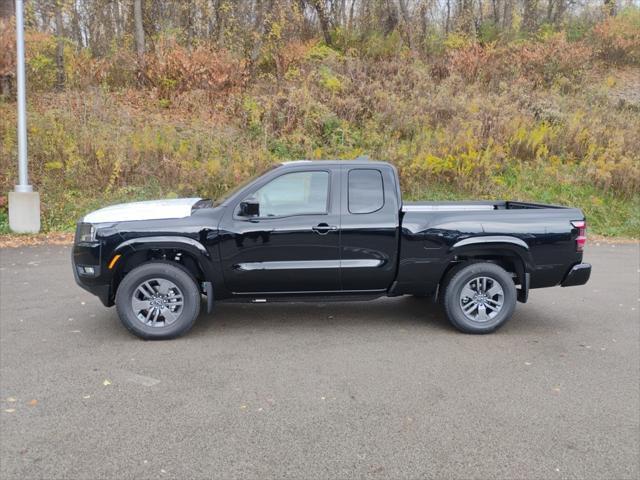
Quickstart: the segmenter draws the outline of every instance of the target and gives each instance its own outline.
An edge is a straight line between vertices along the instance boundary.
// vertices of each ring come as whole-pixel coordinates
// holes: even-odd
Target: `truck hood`
[[[178,199],[169,199],[126,203],[109,206],[92,212],[86,215],[81,222],[90,223],[97,223],[131,221],[183,218],[191,215],[193,206],[204,199],[201,198],[182,198]]]

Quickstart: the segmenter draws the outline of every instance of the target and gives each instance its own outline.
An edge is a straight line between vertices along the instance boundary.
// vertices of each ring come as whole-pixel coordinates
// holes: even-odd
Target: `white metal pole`
[[[24,52],[24,20],[23,16],[24,4],[23,0],[15,0],[16,15],[17,93],[18,123],[17,128],[18,132],[18,158],[19,182],[14,191],[8,193],[9,226],[12,231],[19,233],[38,233],[41,225],[40,218],[40,200],[39,193],[33,191],[33,187],[28,182],[27,141],[25,57]]]
[[[24,44],[24,24],[23,11],[24,9],[23,0],[15,0],[16,13],[17,81],[18,133],[18,155],[19,181],[15,188],[15,192],[32,192],[33,188],[28,182],[27,140],[26,97],[25,63]]]

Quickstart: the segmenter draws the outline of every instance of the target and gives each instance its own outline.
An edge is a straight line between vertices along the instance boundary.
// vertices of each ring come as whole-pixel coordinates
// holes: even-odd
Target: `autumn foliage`
[[[66,44],[64,60],[67,82],[64,92],[53,93],[55,38],[32,31],[27,38],[29,90],[31,95],[29,130],[33,181],[43,194],[46,229],[68,228],[86,210],[107,202],[163,196],[196,195],[216,197],[250,175],[276,161],[304,158],[353,158],[363,154],[393,162],[400,170],[404,190],[410,198],[506,197],[573,204],[584,208],[599,232],[640,236],[637,207],[640,189],[640,29],[637,10],[603,20],[576,39],[563,30],[542,28],[527,38],[499,38],[480,42],[456,31],[411,50],[398,32],[356,37],[337,31],[331,46],[319,37],[289,38],[273,26],[258,49],[249,52],[199,40],[187,46],[173,34],[159,34],[141,59],[126,41],[100,57]],[[11,99],[0,104],[0,162],[2,190],[10,190],[15,174],[15,109]]]

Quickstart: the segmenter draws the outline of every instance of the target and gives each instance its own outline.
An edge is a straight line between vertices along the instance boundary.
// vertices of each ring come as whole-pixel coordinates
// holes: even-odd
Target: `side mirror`
[[[240,208],[239,215],[245,217],[255,217],[259,216],[259,205],[258,201],[254,198],[248,198],[240,203]]]

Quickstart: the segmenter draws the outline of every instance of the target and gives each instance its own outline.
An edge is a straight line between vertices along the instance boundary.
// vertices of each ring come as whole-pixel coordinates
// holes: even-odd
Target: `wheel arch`
[[[529,247],[521,238],[506,236],[486,236],[484,237],[472,237],[459,241],[450,248],[450,262],[442,273],[439,283],[439,289],[451,276],[456,270],[469,263],[484,262],[495,263],[514,275],[515,284],[520,284],[523,294],[518,296],[526,300],[526,292],[528,291],[529,273],[534,266]]]
[[[113,274],[112,295],[115,296],[119,284],[127,273],[136,267],[144,263],[155,260],[162,260],[177,263],[187,270],[198,283],[214,281],[215,269],[210,255],[203,244],[191,238],[175,236],[160,236],[158,237],[143,237],[124,241],[114,249],[112,259],[117,259],[113,266]]]

